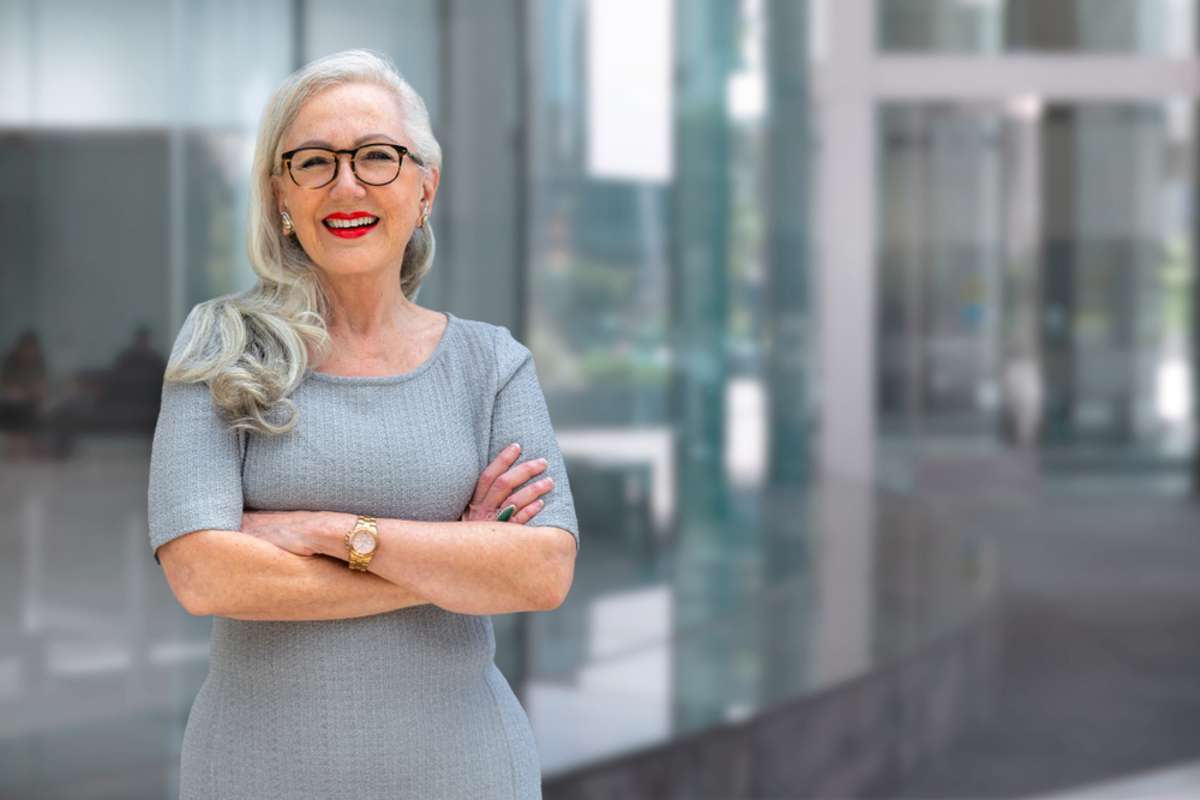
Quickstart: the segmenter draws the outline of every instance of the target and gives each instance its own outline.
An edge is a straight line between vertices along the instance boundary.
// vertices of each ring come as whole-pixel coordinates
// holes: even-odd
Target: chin
[[[365,249],[333,254],[326,253],[326,257],[320,262],[325,271],[333,275],[345,275],[364,274],[377,271],[382,265],[390,262],[381,254]]]

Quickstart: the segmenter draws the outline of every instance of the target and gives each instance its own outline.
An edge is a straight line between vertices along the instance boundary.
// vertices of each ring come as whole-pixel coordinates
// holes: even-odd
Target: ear
[[[283,174],[279,175],[271,175],[271,205],[275,207],[275,214],[282,213],[287,206],[286,200],[288,187],[287,182],[283,180]]]
[[[422,203],[432,207],[440,181],[440,168],[432,166],[425,170],[422,179]]]

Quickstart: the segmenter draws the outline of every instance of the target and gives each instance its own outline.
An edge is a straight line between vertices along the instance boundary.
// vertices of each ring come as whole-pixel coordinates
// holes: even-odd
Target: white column
[[[826,0],[822,5],[825,45],[814,83],[818,131],[816,218],[818,236],[815,305],[818,317],[820,358],[819,509],[820,531],[817,543],[817,605],[819,609],[811,667],[819,677],[844,679],[869,669],[872,657],[874,603],[875,365],[875,121],[870,77],[874,53],[874,0]]]
[[[819,238],[816,303],[820,334],[821,427],[819,453],[821,470],[834,476],[868,484],[874,480],[875,367],[874,358],[875,316],[875,165],[874,150],[875,126],[870,77],[873,58],[874,13],[872,0],[840,0],[826,3],[828,46],[825,62],[818,70],[816,115],[819,133],[817,210]]]

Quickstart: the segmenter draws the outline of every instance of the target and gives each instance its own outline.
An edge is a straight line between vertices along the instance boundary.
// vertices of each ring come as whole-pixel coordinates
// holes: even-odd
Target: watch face
[[[359,531],[354,533],[351,539],[351,544],[354,549],[361,553],[367,553],[372,552],[375,548],[376,543],[374,538],[368,531]]]

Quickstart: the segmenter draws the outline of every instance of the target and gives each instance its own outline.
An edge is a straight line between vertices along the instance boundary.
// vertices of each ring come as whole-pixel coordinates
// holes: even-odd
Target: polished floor
[[[959,624],[988,593],[995,572],[986,547],[937,525],[912,498],[832,483],[805,492],[748,490],[731,498],[730,519],[719,524],[693,517],[682,534],[661,535],[643,504],[619,510],[602,503],[597,514],[585,490],[603,480],[582,475],[576,495],[586,539],[568,602],[553,613],[497,616],[498,660],[530,715],[546,778],[590,762],[627,753],[723,722],[740,720],[772,704],[837,685]],[[208,618],[190,617],[177,605],[150,554],[145,531],[146,441],[113,437],[89,438],[66,460],[13,460],[0,463],[0,502],[9,512],[0,522],[0,798],[169,798],[187,712],[207,669]]]
[[[788,696],[833,686],[961,622],[984,590],[999,590],[1006,638],[996,714],[882,798],[1013,798],[1079,790],[1198,757],[1200,637],[1193,635],[1200,622],[1200,511],[1171,480],[996,480],[957,467],[931,477],[939,489],[920,500],[828,485],[810,494],[735,498],[746,524],[692,533],[686,540],[660,548],[653,539],[596,536],[588,540],[569,602],[552,614],[529,615],[522,636],[507,640],[511,618],[497,619],[500,661],[517,654],[516,684],[536,730],[545,775],[626,752],[724,720],[738,720]],[[0,528],[0,798],[170,798],[183,721],[206,670],[208,621],[181,612],[149,554],[144,527],[145,443],[115,439],[93,441],[67,462],[0,463],[0,500],[7,511]]]
[[[1200,797],[1200,761],[1151,770],[1126,777],[1113,779],[1068,790],[1029,797],[1024,800],[1130,800],[1135,797],[1144,800],[1185,800]]]
[[[994,715],[964,735],[949,751],[879,798],[1036,798],[1048,800],[1178,800],[1200,797],[1200,772],[1190,764],[1200,755],[1200,506],[1179,492],[1183,482],[1160,477],[1101,477],[1046,480],[1036,494],[1020,504],[996,496],[942,497],[940,505],[962,525],[990,535],[996,543],[1003,574],[1001,602],[1005,641]]]

